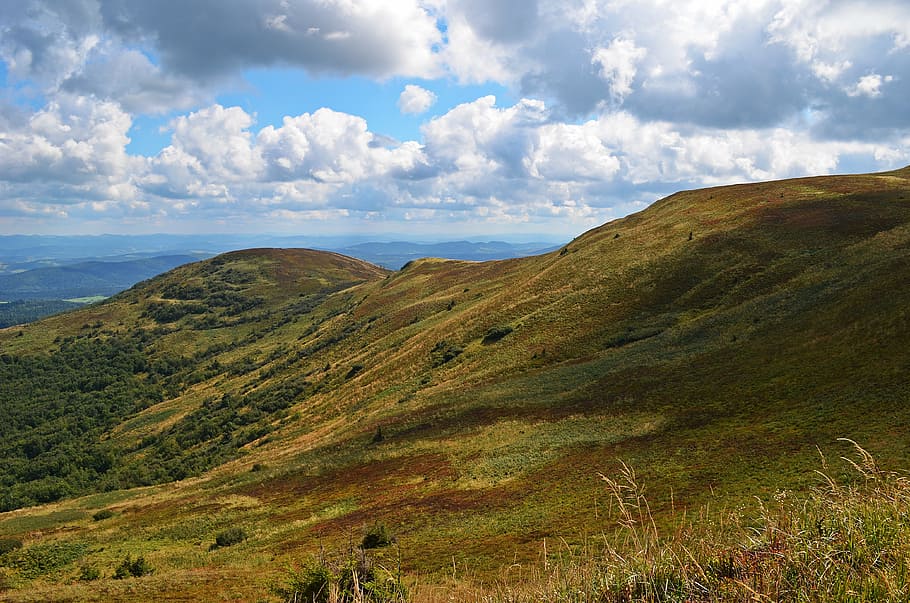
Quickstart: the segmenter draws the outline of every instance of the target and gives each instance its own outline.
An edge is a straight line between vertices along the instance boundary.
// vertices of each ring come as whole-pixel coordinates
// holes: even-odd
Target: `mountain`
[[[191,235],[117,236],[15,236],[0,236],[0,327],[27,323],[120,292],[141,281],[180,265],[239,248],[245,243],[314,241],[320,244],[348,245],[342,248],[320,247],[328,251],[340,252],[387,268],[396,269],[417,258],[432,256],[478,261],[519,257],[550,251],[556,247],[546,243],[510,243],[501,241],[479,242],[461,241],[427,244],[407,242],[367,242],[350,245],[352,238],[324,237],[283,237],[226,235],[222,237]],[[97,258],[85,259],[85,254],[91,252],[100,254]],[[170,248],[172,252],[154,254]]]
[[[818,483],[819,449],[834,458],[848,449],[836,438],[849,437],[864,445],[884,466],[906,467],[909,453],[910,288],[910,174],[910,168],[888,173],[798,179],[679,192],[634,215],[603,225],[546,255],[481,263],[420,258],[395,273],[339,254],[295,249],[262,249],[231,253],[174,269],[99,304],[0,333],[0,493],[5,509],[41,504],[0,515],[0,534],[23,541],[23,549],[0,559],[15,590],[4,593],[8,600],[198,598],[263,599],[288,566],[344,549],[379,522],[396,535],[399,549],[379,561],[426,585],[491,582],[515,569],[536,567],[549,546],[571,556],[608,530],[609,499],[602,478],[633,467],[646,488],[656,525],[671,526],[682,509],[721,521],[785,490],[803,491]],[[141,555],[156,573],[133,582],[109,579],[126,555]],[[237,545],[218,548],[214,540],[229,528],[243,528]],[[86,567],[99,569],[103,581],[71,583]]]
[[[519,243],[509,243],[501,241],[478,242],[462,241],[437,243],[389,242],[367,242],[333,250],[340,253],[362,259],[389,269],[396,270],[413,260],[429,257],[433,257],[474,261],[486,261],[519,257],[545,253],[559,248],[550,244],[541,242]]]
[[[37,268],[11,274],[0,274],[0,301],[69,299],[99,296],[109,296],[128,288],[136,283],[186,263],[197,261],[200,257],[189,255],[170,255],[113,262],[99,261],[82,262],[69,265]]]
[[[536,254],[564,241],[561,237],[538,235],[544,242],[528,242],[526,237],[515,237],[487,242],[468,241],[415,243],[402,241],[400,235],[371,233],[367,235],[332,236],[328,235],[203,234],[183,235],[165,234],[143,235],[0,235],[0,274],[11,274],[37,268],[57,267],[93,261],[117,262],[175,255],[192,255],[196,260],[244,248],[288,247],[306,247],[342,253],[378,264],[388,259],[391,265],[405,258],[397,267],[415,257],[437,256],[455,259],[485,260]]]

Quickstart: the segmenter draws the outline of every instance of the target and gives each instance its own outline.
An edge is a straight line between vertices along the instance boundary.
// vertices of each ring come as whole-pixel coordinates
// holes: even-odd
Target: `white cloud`
[[[263,162],[257,150],[253,147],[249,128],[252,124],[252,117],[238,107],[225,108],[219,105],[215,105],[175,119],[168,126],[173,132],[171,145],[165,148],[149,162],[150,173],[141,180],[146,190],[165,197],[191,197],[230,198],[230,182],[243,182],[256,178],[262,170]]]
[[[368,130],[366,121],[359,117],[323,108],[311,114],[285,118],[280,128],[268,126],[260,131],[256,140],[257,148],[266,162],[268,179],[282,181],[311,179],[320,182],[338,184],[351,183],[394,170],[408,171],[423,160],[420,146],[415,143],[407,143],[390,148],[374,144],[377,138]]]
[[[239,216],[254,221],[298,218],[380,220],[490,220],[508,224],[556,219],[575,225],[606,219],[677,188],[829,172],[858,165],[887,169],[909,161],[910,4],[893,0],[692,0],[649,2],[626,0],[300,0],[222,0],[218,20],[205,18],[205,3],[184,3],[177,12],[143,0],[25,0],[11,3],[0,17],[0,57],[13,84],[0,99],[0,213],[18,215],[88,215],[225,220]],[[372,79],[449,77],[445,85],[494,82],[522,100],[499,107],[491,95],[453,107],[422,125],[420,139],[399,142],[373,132],[364,118],[328,107],[287,117],[279,124],[257,127],[254,101],[243,109],[211,103],[227,87],[235,93],[244,73],[279,65],[306,81],[307,74],[356,75]],[[133,120],[146,114],[171,115],[171,142],[151,158],[126,153]],[[401,113],[421,114],[438,102],[431,91],[410,83],[397,99]]]
[[[508,49],[502,47],[492,40],[486,39],[472,28],[465,15],[452,7],[444,5],[443,10],[447,18],[447,29],[446,34],[448,42],[441,51],[440,57],[444,63],[445,68],[463,83],[481,83],[490,81],[503,82],[514,82],[519,73],[511,66],[515,55]]]
[[[91,98],[62,95],[31,117],[27,124],[17,130],[0,134],[0,172],[5,180],[21,181],[36,180],[74,184],[91,182],[98,179],[110,182],[125,178],[132,166],[124,149],[128,141],[127,133],[131,125],[131,118],[115,104],[108,102],[98,102]]]
[[[828,63],[816,60],[811,62],[811,67],[813,72],[818,78],[827,82],[834,82],[846,71],[852,67],[852,62],[844,60]]]
[[[144,53],[134,49],[126,49],[109,44],[93,53],[93,57],[76,73],[70,75],[61,85],[63,89],[74,93],[108,99],[115,99],[127,112],[143,114],[162,114],[175,110],[186,110],[205,102],[213,95],[213,88],[180,75],[163,72],[160,66],[154,65]]]
[[[419,114],[425,112],[436,102],[437,98],[433,92],[416,85],[407,84],[399,97],[398,107],[401,112],[407,114]]]
[[[878,74],[870,74],[863,76],[852,86],[846,90],[847,95],[852,97],[861,96],[872,98],[879,97],[882,93],[881,88],[884,83],[889,83],[893,81],[893,76],[888,75],[884,77]]]
[[[535,145],[537,134],[536,127],[547,120],[546,106],[540,101],[525,98],[512,107],[502,109],[495,107],[496,97],[486,96],[473,102],[459,105],[444,115],[430,121],[423,129],[428,154],[442,169],[455,170],[467,174],[474,172],[500,172],[507,176],[526,175],[527,171],[522,162],[529,149]]]
[[[647,50],[636,46],[633,40],[617,37],[608,46],[595,49],[592,55],[592,62],[598,66],[600,76],[608,82],[611,98],[621,103],[624,97],[632,92],[632,83],[635,77],[637,65],[647,54]]]
[[[549,124],[540,128],[538,143],[528,157],[529,172],[532,177],[561,182],[588,181],[610,182],[620,169],[620,161],[605,145],[603,141],[589,124]]]

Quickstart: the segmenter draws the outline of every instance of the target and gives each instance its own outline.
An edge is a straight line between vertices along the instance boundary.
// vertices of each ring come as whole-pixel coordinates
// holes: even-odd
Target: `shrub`
[[[487,344],[497,342],[512,332],[513,328],[508,325],[499,325],[491,328],[487,331],[483,338],[482,343]]]
[[[101,573],[99,569],[94,566],[90,565],[83,565],[80,569],[80,574],[77,580],[84,581],[93,581],[101,578]]]
[[[217,534],[213,548],[219,548],[231,546],[240,543],[247,539],[247,534],[242,528],[236,527],[231,527]]]
[[[400,579],[385,568],[375,565],[370,557],[362,551],[350,552],[335,563],[325,560],[311,561],[299,570],[289,570],[289,575],[284,584],[272,587],[272,592],[287,602],[342,603],[402,603],[407,600],[407,592]]]
[[[395,539],[384,524],[378,523],[368,529],[362,540],[361,547],[364,549],[375,549],[389,546],[394,543]]]
[[[442,340],[435,345],[431,351],[432,363],[434,367],[440,366],[452,360],[464,352],[461,347],[451,344],[444,340]]]
[[[289,575],[285,584],[273,587],[272,591],[284,601],[291,602],[303,601],[315,603],[328,603],[333,577],[326,564],[314,561],[309,563],[299,570],[289,570]]]
[[[92,515],[93,521],[101,521],[110,518],[114,516],[114,512],[109,509],[102,509]]]
[[[372,559],[361,550],[359,554],[355,553],[349,554],[346,561],[338,571],[337,588],[339,601],[352,603],[359,602],[392,603],[403,602],[407,600],[407,593],[399,578],[394,575],[386,569],[374,563]]]
[[[0,555],[2,555],[18,549],[22,548],[23,544],[21,540],[14,538],[0,538]]]
[[[134,560],[128,554],[121,563],[115,570],[113,577],[116,579],[122,579],[130,577],[139,577],[151,574],[154,570],[149,563],[141,555]]]

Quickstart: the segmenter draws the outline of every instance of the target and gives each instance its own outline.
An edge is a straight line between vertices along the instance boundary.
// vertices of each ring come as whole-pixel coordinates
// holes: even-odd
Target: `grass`
[[[609,517],[616,527],[581,551],[556,543],[542,545],[542,560],[511,577],[485,587],[462,586],[458,600],[515,603],[527,601],[580,602],[793,601],[905,601],[910,595],[910,482],[905,474],[881,470],[867,451],[854,443],[856,455],[846,460],[855,471],[854,480],[841,484],[830,475],[826,461],[817,475],[823,482],[804,497],[781,490],[770,503],[759,503],[755,517],[738,509],[713,514],[703,509],[696,519],[678,518],[675,526],[667,531],[659,529],[642,484],[632,468],[624,464],[618,475],[602,477],[611,505]],[[431,594],[421,600],[436,600]]]

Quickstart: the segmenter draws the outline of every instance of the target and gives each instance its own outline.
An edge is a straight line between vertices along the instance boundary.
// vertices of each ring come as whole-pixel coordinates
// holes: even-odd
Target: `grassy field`
[[[819,454],[853,456],[852,437],[886,469],[908,467],[910,336],[910,169],[884,174],[813,178],[681,192],[633,215],[584,234],[559,251],[530,258],[481,263],[424,259],[393,273],[338,255],[296,250],[249,250],[178,268],[97,305],[0,333],[0,353],[12,359],[53,354],[63,346],[135,343],[148,360],[130,378],[162,392],[99,435],[114,460],[94,492],[0,514],[0,535],[23,545],[0,557],[5,600],[275,600],[312,567],[351,568],[350,552],[380,522],[396,537],[396,545],[371,552],[374,582],[406,584],[411,600],[836,600],[855,590],[857,600],[901,600],[906,588],[905,520],[905,482],[867,463],[820,466]],[[790,595],[855,565],[817,547],[860,536],[836,525],[815,540],[799,540],[810,526],[836,520],[839,514],[880,523],[886,532],[861,533],[883,562],[818,599]],[[151,574],[121,579],[112,577],[127,557],[147,562]],[[231,546],[214,547],[217,535],[239,527],[246,537]]]

